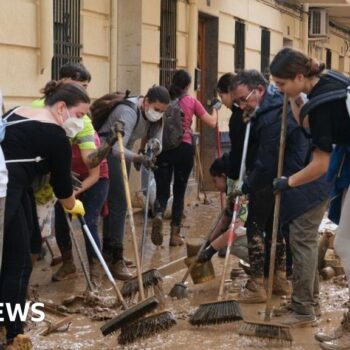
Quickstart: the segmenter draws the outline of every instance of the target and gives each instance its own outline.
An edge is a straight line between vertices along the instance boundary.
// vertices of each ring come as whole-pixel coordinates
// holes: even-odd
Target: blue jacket
[[[283,105],[283,96],[273,85],[269,85],[261,105],[252,121],[250,139],[246,167],[247,165],[247,176],[245,180],[245,185],[249,192],[257,192],[261,189],[268,187],[272,188],[273,179],[277,176],[277,171],[281,124],[281,117]],[[325,176],[313,182],[282,192],[281,201],[281,211],[280,224],[285,224],[290,222],[299,216],[317,205],[328,197],[330,192],[330,184],[326,182]],[[311,143],[297,123],[294,118],[290,109],[287,116],[287,128],[286,145],[283,172],[283,176],[289,176],[299,171],[307,165],[311,152]]]

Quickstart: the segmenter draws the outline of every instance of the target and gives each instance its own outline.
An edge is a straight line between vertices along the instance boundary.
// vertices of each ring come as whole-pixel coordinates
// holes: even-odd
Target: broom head
[[[287,345],[291,345],[293,340],[290,330],[289,326],[283,326],[276,324],[263,323],[255,322],[244,322],[238,331],[239,335],[249,336],[268,339],[269,340],[275,340],[283,344]]]
[[[141,274],[142,278],[144,289],[147,289],[158,284],[158,283],[162,281],[162,277],[157,269],[151,269]],[[121,292],[124,298],[133,298],[139,290],[138,278],[136,276],[126,281],[125,282],[121,290]]]
[[[201,304],[195,312],[191,317],[189,321],[191,325],[199,326],[204,325],[218,324],[239,321],[243,319],[239,303],[234,300],[226,300],[224,301],[218,301],[211,303]]]
[[[139,339],[145,338],[169,329],[176,324],[175,318],[172,312],[168,311],[161,311],[163,312],[156,313],[146,317],[138,320],[127,326],[121,328],[121,332],[118,338],[118,342],[123,345],[126,344],[131,343]]]
[[[153,310],[157,307],[159,303],[158,299],[153,296],[131,307],[124,311],[114,318],[105,323],[100,329],[103,335],[105,336],[123,327],[127,327],[131,323],[142,317],[147,313],[151,312]]]
[[[172,288],[169,293],[168,295],[173,298],[181,299],[189,297],[188,296],[187,291],[187,287],[182,283],[176,283]]]

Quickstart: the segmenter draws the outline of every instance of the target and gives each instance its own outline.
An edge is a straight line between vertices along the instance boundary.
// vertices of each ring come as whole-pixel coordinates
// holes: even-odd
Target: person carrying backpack
[[[75,83],[66,83],[51,81],[44,87],[45,104],[44,108],[38,109],[27,107],[18,107],[7,114],[8,122],[19,122],[6,127],[6,135],[1,144],[6,161],[11,160],[28,160],[24,162],[16,162],[7,164],[9,182],[7,188],[4,233],[4,246],[0,285],[0,303],[10,303],[12,311],[19,306],[24,310],[29,280],[32,271],[31,252],[38,253],[42,245],[32,247],[31,238],[37,225],[37,219],[33,214],[35,207],[34,195],[31,186],[35,178],[51,173],[51,183],[55,195],[66,211],[73,215],[85,215],[83,203],[75,198],[73,191],[71,175],[71,148],[66,134],[72,130],[71,126],[89,110],[90,100],[85,90]],[[10,316],[4,307],[4,322],[6,329],[7,340],[10,345],[18,335],[23,333],[23,324],[18,314],[14,321],[10,321]],[[38,158],[38,162],[32,160]]]
[[[124,124],[124,130],[123,143],[125,147],[125,157],[127,162],[128,172],[130,171],[130,163],[142,164],[149,169],[154,167],[154,160],[143,154],[139,154],[132,151],[134,145],[136,141],[148,137],[155,137],[161,142],[163,112],[167,109],[170,99],[168,90],[161,86],[155,85],[148,90],[144,98],[137,97],[124,99],[117,93],[106,95],[95,101],[91,107],[93,124],[102,139],[105,139],[106,133],[109,133],[114,124],[119,121]],[[115,278],[122,280],[126,280],[132,277],[132,274],[128,271],[123,253],[126,210],[127,206],[120,160],[120,154],[118,144],[115,144],[107,159],[109,169],[110,181],[109,191],[107,200],[109,212],[104,219],[103,226],[103,253]]]
[[[310,163],[301,170],[289,176],[275,179],[274,184],[275,190],[286,191],[310,182],[318,178],[330,170],[340,177],[345,171],[348,175],[346,180],[349,185],[350,177],[348,169],[344,164],[349,164],[350,150],[350,119],[346,103],[348,85],[327,72],[322,74],[325,66],[297,50],[290,48],[285,48],[277,53],[270,66],[272,77],[279,89],[290,96],[298,104],[303,103],[297,99],[300,92],[306,93],[309,100],[301,110],[299,121],[302,127],[309,129],[313,146],[312,159]],[[342,205],[339,224],[335,240],[335,250],[341,259],[347,280],[350,281],[350,255],[349,251],[350,241],[349,231],[350,227],[350,193],[345,185],[342,197]],[[350,349],[350,312],[348,311],[344,316],[341,326],[332,335],[316,334],[316,339],[322,342],[320,346],[324,349]],[[334,144],[343,148],[342,157],[337,163],[336,169],[331,169],[330,162]],[[318,99],[320,101],[308,110],[308,115],[304,117],[303,109]],[[334,99],[337,91],[344,91]],[[320,96],[326,91],[327,95]],[[334,155],[338,157],[338,151]]]
[[[194,157],[194,149],[191,126],[194,115],[204,123],[210,127],[215,128],[218,121],[218,110],[222,104],[218,103],[213,108],[212,114],[209,114],[198,100],[188,94],[188,90],[191,83],[191,77],[187,71],[183,70],[177,70],[174,75],[169,91],[172,100],[178,100],[178,104],[182,111],[182,136],[180,133],[180,142],[175,148],[167,149],[166,144],[163,145],[164,149],[157,159],[156,166],[156,170],[154,171],[157,189],[155,209],[156,214],[152,224],[152,230],[151,237],[153,244],[160,246],[163,242],[163,216],[170,194],[170,188],[172,177],[174,177],[173,184],[173,194],[174,198],[173,203],[172,210],[170,246],[178,246],[184,244],[184,239],[180,234],[180,230],[184,207],[184,198],[187,185],[188,179],[193,167]],[[167,113],[165,113],[165,122],[163,139],[163,143],[167,135],[166,131],[167,127]]]

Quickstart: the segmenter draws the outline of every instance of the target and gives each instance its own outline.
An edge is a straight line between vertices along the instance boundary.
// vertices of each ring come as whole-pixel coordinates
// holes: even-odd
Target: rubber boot
[[[348,313],[344,313],[344,315],[340,325],[334,330],[332,334],[328,334],[321,332],[316,333],[315,335],[315,339],[321,342],[332,342],[343,337],[343,335],[348,334],[349,334],[350,328],[350,312],[346,312]],[[350,341],[349,343],[349,349],[350,347]],[[332,349],[331,346],[330,349]]]
[[[180,234],[180,225],[171,224],[171,234],[169,244],[171,246],[180,246],[184,244],[184,239]]]
[[[76,272],[76,268],[74,264],[73,259],[72,251],[70,250],[68,251],[62,252],[62,264],[58,270],[52,275],[52,280],[55,281],[61,281],[66,279],[72,276]]]
[[[246,284],[240,292],[235,298],[238,301],[242,303],[248,303],[246,304],[257,303],[261,303],[266,302],[267,298],[266,289],[265,291],[264,283],[264,279],[262,278],[250,278],[247,282]]]
[[[109,268],[110,268],[112,274],[116,279],[124,281],[129,279],[132,278],[132,275],[128,269],[124,260],[123,255],[123,248],[117,247],[115,247],[112,253],[111,260],[109,264]]]
[[[161,212],[157,212],[153,220],[152,225],[151,240],[154,245],[158,246],[162,245],[163,241],[163,215]]]
[[[291,287],[289,282],[286,277],[286,272],[277,270],[275,272],[272,291],[274,295],[290,295],[291,293]]]

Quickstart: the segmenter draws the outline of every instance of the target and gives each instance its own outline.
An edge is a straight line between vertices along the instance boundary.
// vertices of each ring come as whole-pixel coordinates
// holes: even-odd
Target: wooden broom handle
[[[142,300],[144,300],[145,296],[142,277],[140,260],[138,250],[133,213],[129,186],[127,170],[126,165],[125,154],[123,142],[123,137],[122,133],[118,130],[118,144],[120,153],[122,174],[126,199],[130,225],[131,229],[133,246],[136,264],[137,271],[137,275],[140,295]]]
[[[275,263],[276,251],[276,246],[277,238],[279,227],[279,221],[280,207],[281,195],[278,191],[275,196],[273,223],[270,258],[269,267],[268,285],[267,292],[267,299],[265,313],[265,321],[270,321],[271,317],[272,303],[272,288],[273,284]],[[286,140],[287,122],[287,116],[288,98],[287,94],[284,94],[283,106],[281,124],[281,129],[279,150],[278,163],[277,177],[281,177],[283,174],[283,169],[285,149]]]

